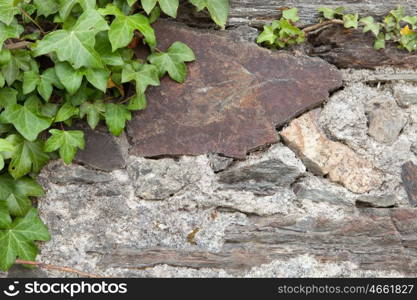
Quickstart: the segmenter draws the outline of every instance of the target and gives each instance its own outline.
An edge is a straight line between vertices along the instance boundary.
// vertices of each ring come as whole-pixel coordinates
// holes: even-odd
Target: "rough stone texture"
[[[358,270],[399,272],[405,275],[414,275],[417,262],[416,248],[417,210],[408,208],[387,210],[344,208],[338,213],[323,213],[323,207],[314,208],[306,204],[285,214],[272,214],[264,217],[233,211],[226,211],[214,205],[201,205],[197,195],[205,188],[196,186],[206,184],[208,177],[215,178],[206,157],[195,157],[180,162],[185,170],[189,160],[193,160],[195,169],[200,172],[200,180],[185,187],[195,196],[183,198],[179,194],[164,201],[145,201],[134,196],[134,187],[127,171],[115,171],[109,174],[112,178],[111,183],[94,182],[73,184],[73,177],[69,184],[56,184],[51,182],[57,163],[50,164],[42,173],[41,180],[49,192],[40,202],[41,216],[51,229],[53,240],[43,245],[40,260],[51,263],[67,265],[103,275],[139,276],[139,269],[167,265],[184,268],[222,270],[230,276],[241,276],[252,272],[263,265],[291,259],[300,259],[307,254],[320,262],[352,264],[346,273]],[[191,243],[190,236],[191,232],[197,232]],[[299,274],[294,270],[289,270],[295,274]],[[100,178],[99,173],[93,178]],[[173,163],[164,159],[167,164]],[[277,267],[283,275],[283,270]]]
[[[157,160],[138,159],[130,163],[128,167],[128,171],[131,179],[132,179],[135,190],[135,196],[148,200],[162,200],[166,199],[182,190],[186,186],[200,179],[198,170],[194,169],[194,161],[183,158],[184,163],[177,162],[173,159]],[[188,161],[190,165],[186,165]]]
[[[397,198],[397,203],[408,204],[407,196],[401,180],[401,166],[410,160],[417,164],[417,158],[413,148],[417,140],[417,109],[413,106],[401,109],[403,116],[407,119],[406,124],[395,141],[392,145],[379,142],[369,136],[367,123],[369,115],[379,106],[395,103],[395,99],[392,93],[392,87],[407,74],[411,78],[416,74],[410,71],[387,69],[382,69],[373,72],[369,71],[361,71],[346,70],[344,74],[346,81],[345,88],[341,91],[335,93],[324,107],[319,118],[320,127],[324,130],[327,136],[333,140],[340,141],[347,145],[357,153],[366,159],[373,162],[375,166],[383,175],[383,185],[375,192],[380,196],[393,193]],[[373,85],[363,84],[371,79]],[[413,86],[411,81],[407,86]]]
[[[161,88],[151,88],[148,94],[149,106],[145,111],[138,112],[129,126],[128,132],[134,144],[130,153],[147,157],[187,154],[196,155],[212,152],[243,159],[248,151],[277,142],[275,127],[281,125],[305,111],[320,104],[328,97],[328,93],[341,86],[341,78],[338,71],[323,61],[303,56],[294,56],[285,52],[271,52],[249,43],[234,43],[229,36],[224,37],[211,32],[202,32],[168,22],[161,22],[155,26],[158,35],[159,47],[165,49],[175,41],[183,41],[196,52],[197,61],[189,66],[189,78],[184,85],[180,85],[167,78],[163,79]]]
[[[413,105],[417,104],[417,86],[411,86],[404,83],[398,83],[393,86],[394,94],[395,97],[399,106],[406,108],[412,105]]]
[[[252,157],[228,170],[219,174],[219,182],[223,184],[223,189],[232,189],[240,191],[250,191],[257,195],[271,195],[275,193],[282,187],[288,187],[300,176],[305,172],[305,166],[297,159],[292,151],[285,147],[278,145],[273,147],[261,157]]]
[[[383,1],[375,0],[286,0],[231,0],[230,18],[228,23],[230,26],[245,25],[259,26],[274,19],[279,18],[281,14],[278,9],[284,7],[295,7],[299,8],[299,12],[301,19],[301,24],[315,24],[319,17],[317,9],[324,6],[335,8],[341,6],[345,7],[347,13],[358,13],[362,15],[382,16],[398,5],[403,5],[406,9],[408,13],[416,15],[417,9],[417,5],[414,0],[385,0]],[[180,17],[191,24],[201,26],[210,26],[212,23],[205,13],[192,13],[195,9],[190,5],[184,5],[191,10],[183,10]]]
[[[329,140],[320,130],[317,125],[316,118],[317,111],[313,111],[305,114],[291,122],[289,126],[280,132],[285,141],[296,153],[300,155],[307,168],[320,175],[328,175],[330,180],[334,182],[340,182],[350,190],[356,193],[364,193],[377,188],[381,185],[382,181],[381,176],[374,167],[371,162],[359,156],[347,146],[340,143]]]
[[[398,49],[392,44],[388,44],[386,48],[378,51],[374,50],[374,37],[370,34],[364,34],[360,31],[356,30],[347,30],[340,26],[334,26],[320,32],[316,36],[312,36],[308,39],[314,46],[309,55],[318,56],[335,65],[340,68],[374,68],[384,66],[393,66],[412,69],[417,67],[417,54],[411,54],[407,51]]]
[[[374,109],[371,110],[368,116],[369,118],[369,127],[368,134],[373,137],[377,141],[382,143],[391,144],[396,141],[401,131],[404,127],[407,121],[405,114],[401,110],[394,101],[379,101],[380,99],[375,100],[377,101],[373,101]]]
[[[410,161],[417,165],[417,158],[412,146],[417,140],[417,109],[415,105],[399,108],[408,122],[392,144],[381,143],[368,135],[368,119],[376,104],[395,103],[393,87],[397,79],[384,80],[376,78],[397,78],[398,73],[345,70],[345,88],[333,95],[323,108],[303,115],[314,124],[311,136],[313,140],[318,136],[331,145],[336,144],[356,159],[372,161],[383,182],[370,191],[358,194],[312,170],[309,163],[280,143],[251,153],[245,160],[238,161],[212,154],[189,157],[150,159],[132,156],[126,158],[126,168],[109,172],[92,170],[85,166],[65,166],[58,162],[51,163],[43,170],[40,179],[47,192],[38,202],[41,216],[51,229],[53,241],[41,245],[40,261],[68,266],[104,276],[139,277],[367,277],[416,276],[417,256],[417,210],[410,205],[401,175],[403,165]],[[337,164],[335,168],[345,167],[347,176],[353,172],[355,164]],[[65,273],[45,271],[46,276],[73,276]],[[239,178],[232,184],[222,182],[226,178]],[[371,172],[362,172],[365,177],[375,174]],[[276,172],[287,168],[293,172]]]
[[[411,162],[408,162],[402,166],[402,177],[403,183],[408,195],[409,200],[412,205],[417,206],[417,166]]]
[[[279,204],[288,207],[279,214],[271,212],[265,216],[240,212],[239,203],[229,202],[229,207],[201,200],[202,197],[221,197],[224,193],[216,191],[216,174],[210,169],[208,157],[200,156],[193,158],[184,158],[178,162],[168,159],[159,160],[167,165],[180,164],[182,169],[199,173],[198,180],[185,186],[177,195],[170,196],[164,201],[147,201],[135,196],[135,183],[130,177],[138,174],[125,171],[113,171],[107,175],[113,179],[109,182],[103,182],[101,173],[97,171],[78,171],[85,167],[72,166],[66,167],[57,162],[51,163],[42,173],[40,178],[48,193],[39,203],[40,215],[52,231],[52,241],[42,245],[42,251],[39,260],[60,265],[67,265],[104,276],[180,276],[185,273],[195,277],[216,276],[272,276],[276,274],[300,277],[305,272],[319,276],[351,276],[362,274],[370,276],[382,276],[392,272],[401,276],[416,274],[417,210],[408,208],[384,210],[378,209],[358,209],[345,203],[325,203],[310,205],[308,200],[303,200],[295,207],[289,202]],[[52,179],[59,168],[68,168],[68,184],[60,180],[58,185]],[[132,157],[129,165],[133,169],[141,167],[134,162],[144,160]],[[48,276],[69,276],[47,270]],[[91,172],[91,180],[85,183],[83,174]],[[304,261],[309,263],[304,267],[294,267]],[[178,268],[190,269],[183,274]],[[74,185],[78,175],[81,182]],[[314,268],[307,272],[312,262]],[[232,195],[239,198],[239,191]],[[294,266],[286,271],[286,266]],[[149,271],[139,271],[147,267]],[[254,206],[253,200],[249,203]]]

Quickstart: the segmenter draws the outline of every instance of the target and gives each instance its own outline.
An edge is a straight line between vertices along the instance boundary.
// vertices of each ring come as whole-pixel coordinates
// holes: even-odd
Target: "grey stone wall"
[[[41,245],[40,261],[77,268],[84,271],[104,276],[175,277],[225,277],[382,276],[415,276],[417,264],[417,213],[408,197],[401,178],[402,166],[409,161],[417,163],[417,106],[415,102],[417,87],[413,82],[393,80],[379,82],[377,78],[416,76],[410,71],[408,76],[393,69],[372,71],[344,71],[344,89],[335,93],[323,107],[304,114],[280,131],[285,139],[269,148],[249,155],[246,160],[233,160],[214,155],[187,156],[175,158],[148,159],[129,155],[126,137],[114,138],[114,151],[119,151],[124,162],[119,167],[104,171],[88,165],[91,160],[84,159],[83,165],[64,166],[60,161],[50,163],[42,172],[40,181],[47,191],[46,196],[38,201],[42,218],[51,229],[52,241]],[[320,164],[323,143],[332,142],[333,150],[343,145],[343,151],[352,151],[357,159],[365,159],[373,165],[379,184],[367,186],[366,191],[353,193],[344,182],[323,175],[323,168]],[[304,149],[295,143],[287,143],[292,126],[308,128],[298,134],[307,139],[314,136],[317,129],[326,138],[314,140],[315,148]],[[346,173],[354,181],[361,182],[360,166],[353,161]],[[44,270],[40,275],[55,276],[73,276]],[[316,127],[303,123],[307,116],[314,118]],[[13,269],[9,276],[20,274],[20,269]]]
[[[141,139],[132,139],[132,135],[141,130],[157,145],[158,134],[171,137],[170,142],[189,142],[196,138],[196,131],[178,126],[179,130],[169,131],[163,121],[157,122],[155,127],[131,127],[129,134],[116,139],[102,130],[94,132],[87,129],[87,149],[78,155],[76,163],[66,167],[61,161],[52,161],[42,172],[39,179],[47,194],[37,202],[41,217],[51,230],[52,242],[38,244],[41,250],[39,261],[61,266],[67,266],[100,276],[143,277],[358,277],[416,276],[417,268],[417,72],[407,69],[377,68],[373,70],[342,69],[343,84],[326,100],[327,90],[340,84],[334,70],[318,58],[313,61],[329,79],[321,90],[314,88],[314,76],[296,77],[297,93],[290,88],[284,98],[291,112],[273,102],[281,99],[280,89],[287,89],[289,85],[275,83],[265,86],[259,84],[260,72],[250,69],[253,57],[270,56],[273,63],[290,55],[286,54],[272,54],[252,46],[239,48],[254,56],[240,55],[227,66],[233,73],[233,82],[242,79],[249,88],[206,75],[201,70],[210,64],[203,52],[199,54],[201,65],[193,64],[190,68],[196,93],[182,94],[181,88],[168,82],[163,86],[179,98],[177,112],[194,114],[195,119],[182,116],[185,123],[198,123],[206,111],[217,123],[228,116],[237,121],[233,125],[251,135],[237,140],[253,146],[247,156],[235,158],[213,153],[197,153],[193,155],[172,155],[168,151],[150,158],[134,155],[134,149],[141,146]],[[316,6],[342,4],[352,9],[379,13],[399,2],[416,11],[415,1],[233,1],[230,24],[254,24],[275,15],[276,6],[300,6],[303,17],[312,18]],[[232,43],[253,40],[257,30],[244,26],[227,33],[216,33]],[[71,277],[75,274],[44,270],[26,270],[16,266],[6,276],[60,276]],[[209,127],[197,141],[211,140],[220,131],[230,137],[226,123],[213,132]],[[237,46],[233,44],[218,51],[227,59],[215,62],[222,66]],[[255,141],[262,134],[269,137],[261,148]],[[311,65],[297,50],[292,56]],[[259,129],[256,134],[246,130],[245,123]],[[248,115],[241,112],[242,107],[255,112]],[[159,97],[165,93],[154,90],[151,95]],[[315,98],[314,104],[296,106]],[[187,101],[199,101],[195,107],[188,106]],[[303,73],[301,62],[295,72]],[[210,149],[215,149],[218,144],[208,143]],[[215,40],[205,35],[207,44]],[[204,86],[216,91],[208,94]],[[180,129],[189,130],[182,137]]]

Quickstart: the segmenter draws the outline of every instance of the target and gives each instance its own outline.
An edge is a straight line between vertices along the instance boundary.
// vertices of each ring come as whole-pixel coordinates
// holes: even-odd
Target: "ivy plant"
[[[78,149],[85,148],[84,132],[72,128],[73,120],[86,120],[88,125],[94,130],[101,121],[106,125],[111,133],[117,136],[122,133],[128,121],[132,119],[132,112],[146,108],[147,102],[145,92],[149,86],[159,86],[161,77],[168,76],[180,84],[186,80],[187,72],[186,63],[195,60],[193,50],[183,43],[175,42],[165,52],[158,49],[157,37],[152,25],[162,13],[169,17],[176,17],[180,0],[0,0],[0,270],[7,271],[17,259],[35,261],[38,252],[36,242],[51,239],[47,229],[32,206],[31,197],[41,197],[44,192],[35,177],[51,158],[60,157],[67,165],[72,162]],[[215,23],[222,28],[226,26],[229,4],[229,0],[188,0],[199,10],[207,9]],[[150,55],[146,60],[136,59],[133,48],[140,44],[149,49]]]
[[[305,41],[305,35],[312,29],[319,29],[321,25],[327,25],[333,23],[342,25],[346,28],[361,30],[364,33],[370,33],[375,37],[374,47],[376,51],[385,48],[388,41],[395,43],[401,49],[405,49],[410,52],[417,51],[417,16],[407,16],[403,7],[399,6],[398,8],[391,11],[386,17],[379,21],[371,16],[360,17],[359,14],[344,14],[345,9],[342,7],[335,8],[321,7],[318,10],[322,16],[321,23],[305,28],[301,29],[296,26],[296,23],[299,19],[296,8],[284,10],[281,20],[273,21],[270,25],[265,25],[263,31],[259,36],[257,42],[271,48],[285,48],[294,44],[298,44]]]

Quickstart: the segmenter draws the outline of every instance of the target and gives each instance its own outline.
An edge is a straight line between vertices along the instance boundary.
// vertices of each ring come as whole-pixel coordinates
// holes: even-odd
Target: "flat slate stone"
[[[405,163],[402,167],[402,180],[405,188],[408,195],[409,201],[412,205],[417,206],[417,166],[410,161],[410,162]]]
[[[332,26],[309,38],[309,40],[314,46],[310,54],[320,57],[340,68],[366,68],[373,69],[378,67],[387,66],[414,69],[417,67],[417,55],[404,50],[398,49],[394,43],[387,43],[386,48],[376,51],[374,48],[374,38],[371,33],[364,34],[359,30],[355,30],[351,29],[347,30],[342,26]]]
[[[85,127],[82,128],[85,134],[86,146],[84,150],[78,151],[75,160],[78,162],[82,163],[99,170],[108,171],[124,168],[126,163],[121,143],[118,142],[117,138],[106,132],[102,132]]]
[[[166,50],[174,41],[186,42],[194,51],[198,60],[188,65],[189,76],[185,84],[178,84],[168,78],[163,78],[161,87],[151,88],[147,95],[149,104],[146,110],[136,113],[127,130],[133,144],[131,151],[134,155],[149,157],[165,155],[196,155],[208,153],[216,153],[231,157],[244,158],[248,151],[279,141],[275,128],[284,124],[307,110],[319,105],[328,98],[329,92],[342,86],[342,78],[337,69],[320,59],[293,55],[287,52],[272,52],[251,43],[237,43],[226,33],[212,32],[193,29],[172,22],[162,21],[155,25],[160,49]]]

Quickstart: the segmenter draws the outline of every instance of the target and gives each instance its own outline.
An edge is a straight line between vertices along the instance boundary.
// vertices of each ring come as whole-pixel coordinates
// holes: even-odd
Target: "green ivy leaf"
[[[374,49],[377,50],[383,49],[385,48],[386,38],[384,34],[382,33],[380,33],[377,38],[374,44]]]
[[[77,152],[77,148],[84,149],[85,145],[84,134],[82,131],[76,130],[65,131],[63,130],[51,129],[49,132],[51,133],[51,137],[47,140],[44,147],[44,151],[51,152],[55,151],[59,149],[60,156],[66,164],[70,164],[74,158]]]
[[[90,102],[86,102],[81,105],[80,110],[80,118],[85,118],[83,117],[87,116],[87,122],[89,125],[91,129],[95,129],[98,124],[100,120],[102,115],[104,115],[104,114],[106,110],[103,101],[98,100],[92,103]]]
[[[94,9],[96,6],[96,0],[59,0],[60,4],[59,13],[60,11],[60,16],[62,20],[66,20],[69,15],[76,4],[80,4],[80,5],[85,12],[85,10]]]
[[[14,125],[17,131],[28,140],[34,142],[37,138],[39,133],[48,128],[51,124],[51,120],[45,117],[39,116],[36,111],[35,111],[25,103],[25,105],[15,104],[7,106],[5,110],[1,115],[6,121]]]
[[[16,180],[7,174],[2,174],[0,177],[0,201],[7,205],[7,211],[13,216],[23,216],[30,210],[31,206],[31,202],[29,197],[39,197],[44,195],[43,189],[37,182],[32,179],[28,177],[21,178]]]
[[[0,49],[2,48],[4,41],[5,41],[10,38],[19,38],[22,33],[23,33],[24,29],[21,25],[20,26],[14,18],[10,25],[4,25],[6,24],[0,22]]]
[[[58,12],[60,7],[58,0],[34,0],[35,7],[37,8],[37,15],[40,16],[44,15],[43,16],[47,17]]]
[[[345,7],[339,7],[335,9],[330,8],[326,7],[320,7],[319,9],[318,7],[318,11],[322,13],[325,19],[329,19],[329,20],[333,19],[337,16],[342,15],[345,9],[343,8]]]
[[[6,228],[10,226],[12,222],[12,219],[9,213],[7,202],[3,200],[0,200],[0,228]]]
[[[300,20],[299,16],[298,15],[298,9],[296,8],[292,8],[283,11],[283,18],[284,18],[293,22],[296,22]]]
[[[94,49],[95,43],[95,35],[99,32],[108,30],[108,26],[106,21],[102,17],[96,10],[86,10],[80,17],[71,29],[65,29],[54,31],[46,35],[43,40],[41,40],[33,50],[35,56],[38,56],[54,52],[57,54],[59,61],[68,61],[76,70],[84,66],[90,68],[102,68],[103,66],[99,53]]]
[[[57,63],[55,67],[56,74],[62,84],[68,92],[72,95],[76,93],[80,87],[81,85],[84,74],[81,70],[76,70],[68,63],[65,62],[61,63]]]
[[[95,87],[103,92],[106,92],[107,87],[107,83],[110,77],[110,71],[103,69],[90,69],[90,68],[85,70],[85,75],[87,80]]]
[[[7,25],[11,24],[13,20],[15,15],[19,13],[19,12],[18,8],[14,5],[14,0],[0,0],[0,21]]]
[[[358,14],[347,14],[343,16],[344,26],[346,28],[353,28],[357,29],[359,24],[359,20],[358,22],[359,17]]]
[[[131,64],[127,64],[124,68],[122,74],[122,84],[134,80],[136,83],[136,90],[137,94],[143,94],[146,90],[149,85],[156,86],[160,85],[158,68],[153,65],[147,64],[143,64],[137,72]]]
[[[269,45],[273,45],[275,42],[277,38],[277,35],[275,34],[275,30],[272,25],[264,25],[263,30],[263,32],[259,35],[256,42],[260,44],[265,42],[266,43]]]
[[[179,6],[179,0],[142,0],[141,3],[143,8],[146,12],[149,15],[155,7],[157,2],[158,2],[161,9],[164,13],[174,18],[176,17],[178,8]]]
[[[377,37],[380,31],[380,25],[377,23],[375,21],[373,17],[369,16],[370,17],[361,18],[360,21],[362,23],[365,25],[363,31],[365,33],[369,31],[371,31]]]
[[[53,92],[53,85],[59,88],[63,88],[57,76],[54,68],[50,68],[46,70],[40,75],[38,72],[32,70],[24,73],[23,76],[23,92],[25,95],[33,92],[36,88],[39,93],[45,101],[49,101],[50,98]]]
[[[15,51],[11,55],[9,51],[2,50],[6,53],[9,53],[7,61],[2,65],[1,71],[8,85],[11,86],[21,75],[21,71],[26,72],[30,70],[30,64],[31,58],[28,51],[22,50]]]
[[[1,153],[4,152],[13,152],[15,149],[14,145],[10,143],[10,142],[5,139],[0,139],[0,170],[2,170],[3,169],[5,164],[4,161],[5,158],[4,157]]]
[[[156,47],[156,39],[154,31],[151,26],[148,18],[140,14],[138,14],[127,16],[117,7],[112,4],[108,4],[105,9],[100,9],[99,12],[103,15],[113,15],[116,17],[112,23],[108,35],[112,46],[113,52],[120,48],[126,47],[132,40],[134,35],[134,31],[137,30],[141,32],[144,36],[147,43],[150,47]]]
[[[203,10],[201,9],[207,8],[214,22],[221,27],[224,28],[226,24],[229,12],[229,0],[189,0],[189,2],[196,6],[198,10]]]
[[[402,18],[402,21],[409,23],[409,24],[415,26],[413,25],[417,25],[417,16],[406,16]]]
[[[49,155],[43,152],[43,142],[41,141],[30,142],[18,135],[11,135],[6,139],[15,146],[15,150],[6,157],[11,159],[8,170],[11,175],[15,178],[20,178],[27,174],[31,172],[38,173],[42,168],[49,160]]]
[[[404,16],[404,7],[400,6],[395,10],[393,10],[389,13],[395,18],[398,24],[401,21]]]
[[[38,251],[34,241],[50,241],[50,236],[47,227],[44,225],[39,217],[36,209],[32,208],[28,212],[23,218],[16,218],[11,225],[0,230],[0,269],[4,271],[8,270],[13,264],[17,258],[32,261],[36,258]]]
[[[179,42],[175,42],[165,53],[155,53],[149,56],[149,60],[153,65],[157,66],[161,77],[167,72],[172,79],[180,83],[184,82],[187,74],[187,70],[185,62],[190,62],[195,60],[195,56],[192,50],[188,46],[183,43]]]
[[[54,122],[62,122],[66,121],[79,114],[79,108],[76,107],[72,105],[72,103],[68,101],[69,102],[66,102],[61,106],[56,115]]]
[[[147,102],[145,94],[137,94],[132,98],[131,98],[128,104],[127,108],[131,111],[143,110],[144,109],[147,107]]]
[[[9,106],[17,103],[17,97],[18,93],[15,89],[8,87],[6,88],[4,88],[0,89],[0,109],[5,108]]]
[[[119,136],[122,132],[124,129],[126,125],[126,121],[132,120],[131,119],[131,113],[123,104],[106,103],[105,106],[106,111],[105,116],[105,120],[110,132],[115,136]]]

